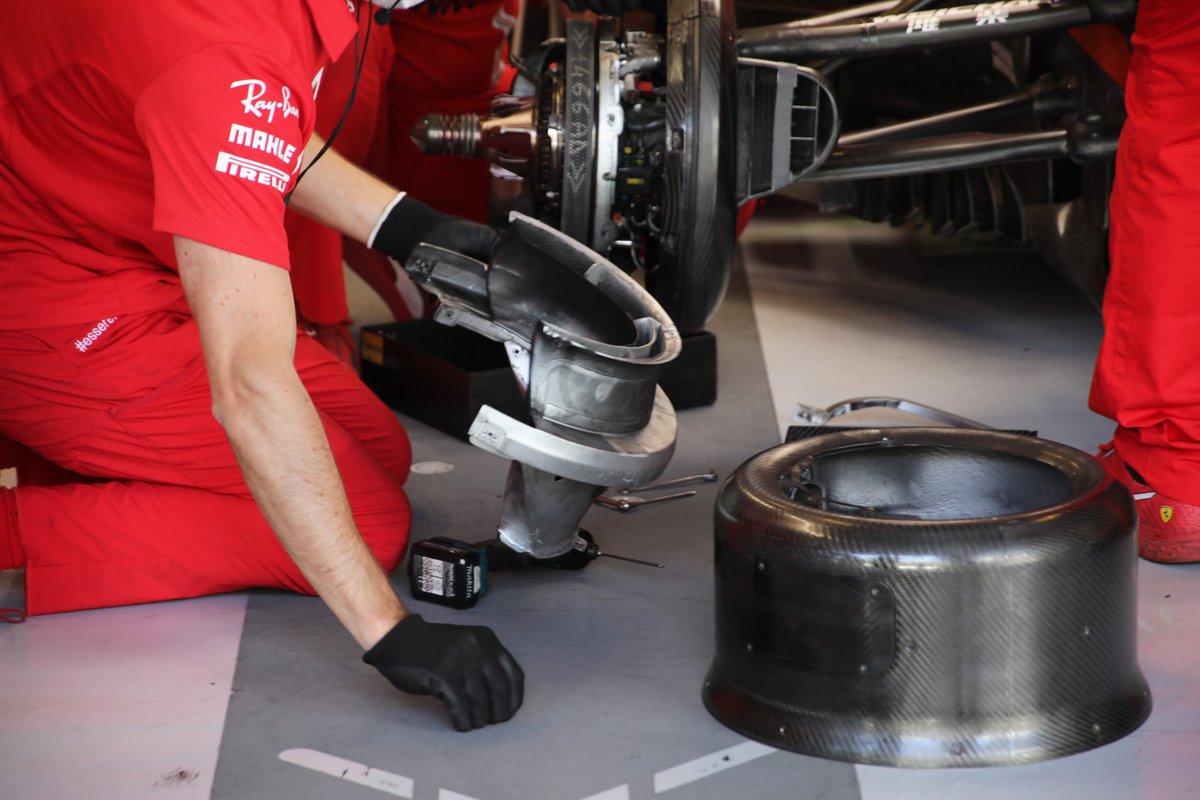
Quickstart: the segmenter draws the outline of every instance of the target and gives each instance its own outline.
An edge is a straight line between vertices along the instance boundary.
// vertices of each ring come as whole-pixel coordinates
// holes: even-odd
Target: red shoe
[[[1099,461],[1110,475],[1125,486],[1133,494],[1138,514],[1138,554],[1146,560],[1163,563],[1184,563],[1200,561],[1200,506],[1175,500],[1155,491],[1144,483],[1140,476],[1125,465],[1111,442],[1100,446]]]

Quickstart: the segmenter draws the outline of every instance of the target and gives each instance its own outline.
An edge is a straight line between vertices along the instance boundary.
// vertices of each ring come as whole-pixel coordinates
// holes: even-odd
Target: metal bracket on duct
[[[501,540],[514,550],[544,559],[569,551],[581,519],[603,488],[639,485],[658,477],[672,457],[676,436],[675,410],[657,384],[659,367],[679,355],[680,335],[663,309],[638,283],[598,254],[551,227],[514,211],[488,265],[455,252],[425,244],[418,246],[405,267],[410,276],[442,301],[433,318],[444,325],[464,327],[503,344],[527,406],[527,417],[521,421],[484,404],[469,430],[469,441],[482,449],[511,460],[498,531]]]

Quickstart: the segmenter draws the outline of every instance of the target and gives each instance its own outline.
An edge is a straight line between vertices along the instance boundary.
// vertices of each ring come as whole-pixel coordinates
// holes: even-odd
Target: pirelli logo
[[[274,167],[243,157],[220,151],[217,155],[215,170],[219,173],[226,174],[253,183],[271,186],[282,193],[286,191],[290,178],[289,174]]]

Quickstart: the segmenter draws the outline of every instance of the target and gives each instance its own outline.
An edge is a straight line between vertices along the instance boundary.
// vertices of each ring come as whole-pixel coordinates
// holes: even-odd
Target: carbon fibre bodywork
[[[1130,496],[1089,455],[1046,440],[994,431],[941,428],[898,428],[829,434],[773,448],[747,461],[723,484],[715,512],[716,655],[702,694],[707,708],[722,723],[751,738],[805,754],[859,763],[916,767],[1011,765],[1050,759],[1101,746],[1135,730],[1150,713],[1150,693],[1137,662],[1135,517]]]

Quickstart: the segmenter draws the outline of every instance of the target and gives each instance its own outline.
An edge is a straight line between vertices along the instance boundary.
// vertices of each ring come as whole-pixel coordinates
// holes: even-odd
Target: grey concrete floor
[[[742,240],[751,303],[722,324],[755,326],[768,385],[746,412],[769,416],[766,438],[783,433],[798,402],[821,407],[849,397],[884,394],[917,400],[1001,428],[1037,429],[1041,435],[1089,451],[1109,437],[1111,425],[1085,408],[1091,365],[1102,332],[1098,314],[1027,251],[995,244],[948,241],[850,220],[773,212],[768,205]],[[255,717],[229,717],[235,666],[245,647],[246,595],[50,616],[0,630],[0,798],[210,798],[219,772],[225,796],[291,796],[284,787],[301,785],[305,796],[369,798],[383,793],[285,762],[264,748],[263,770],[285,776],[278,795],[263,792],[252,758],[233,769],[217,763],[223,742],[253,740]],[[1200,676],[1193,667],[1200,644],[1200,567],[1142,564],[1138,570],[1140,658],[1155,697],[1155,712],[1137,733],[1095,751],[1031,766],[949,771],[867,767],[806,771],[812,780],[797,779],[798,756],[765,749],[725,733],[689,704],[679,715],[696,730],[671,738],[672,720],[649,695],[658,743],[638,748],[643,766],[609,771],[592,767],[573,770],[584,782],[543,783],[541,791],[524,790],[523,800],[584,797],[585,782],[596,800],[650,797],[825,798],[1091,800],[1195,797],[1200,783]],[[601,691],[593,689],[576,708],[564,709],[547,694],[534,695],[522,725],[535,725],[538,709],[562,723],[564,755],[599,732],[626,730]],[[455,738],[433,734],[442,747],[421,756],[432,777],[398,797],[489,800],[513,795],[502,787],[488,793],[485,782],[453,783],[454,766],[465,757]],[[356,732],[377,723],[377,709],[364,701],[358,722],[344,706],[310,706],[303,729],[317,732],[327,750],[361,740]],[[546,585],[529,587],[520,599],[494,603],[495,614],[553,615],[564,598]],[[564,687],[550,673],[573,666],[570,652],[522,633],[547,687]],[[679,468],[702,465],[708,453],[702,423],[681,442]],[[447,461],[473,458],[435,436],[421,434],[422,459]],[[401,775],[416,776],[412,763],[366,748],[358,762]],[[501,729],[470,741],[487,764],[510,752]],[[622,637],[620,623],[593,608],[581,635]],[[385,313],[351,283],[357,323],[381,321]],[[690,634],[684,670],[701,671],[706,642]],[[512,754],[518,771],[553,762],[554,752]],[[636,548],[639,540],[611,518],[603,523],[615,543]],[[414,719],[414,733],[434,731],[439,720],[432,711]],[[612,753],[628,752],[620,733],[604,733]],[[673,537],[667,536],[647,553],[668,558]],[[737,442],[719,438],[715,442],[736,462]],[[637,587],[637,578],[613,571],[618,575],[621,587]],[[703,582],[684,588],[702,602]],[[329,649],[346,644],[332,631]]]

